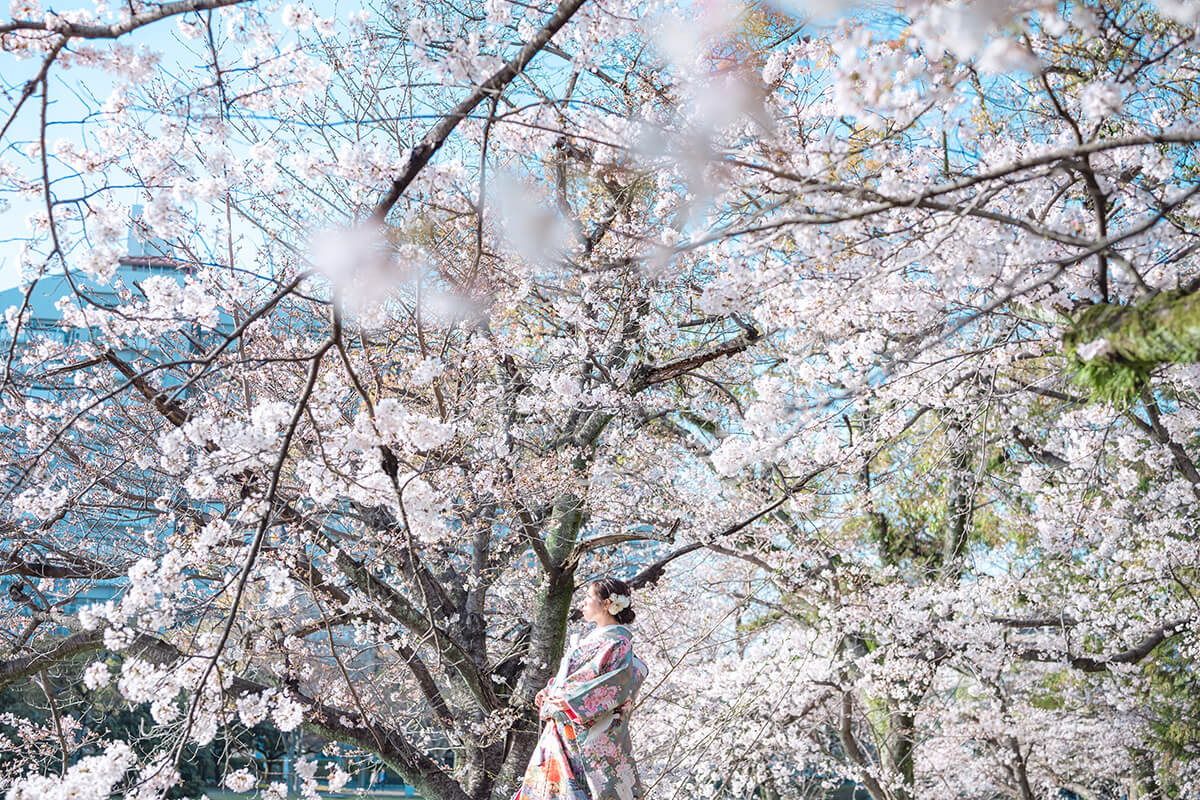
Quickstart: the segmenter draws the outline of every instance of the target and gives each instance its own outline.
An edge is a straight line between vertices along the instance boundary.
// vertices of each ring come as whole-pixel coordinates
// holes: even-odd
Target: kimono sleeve
[[[593,657],[566,676],[562,684],[554,687],[554,691],[565,701],[566,711],[556,711],[553,715],[565,722],[587,724],[597,717],[620,706],[631,697],[636,679],[632,648],[628,639],[619,639],[606,643]]]

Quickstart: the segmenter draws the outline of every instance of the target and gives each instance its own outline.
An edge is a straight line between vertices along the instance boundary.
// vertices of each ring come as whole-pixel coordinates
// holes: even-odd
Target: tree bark
[[[556,568],[547,573],[536,602],[537,615],[532,622],[531,648],[516,693],[527,700],[529,726],[516,724],[510,730],[506,744],[507,753],[491,790],[492,800],[506,800],[512,796],[524,771],[538,737],[539,726],[534,716],[532,699],[556,670],[563,655],[567,624],[574,592],[574,565],[564,565],[575,546],[584,518],[581,499],[568,494],[560,497],[555,505],[556,528],[546,537],[546,550]]]
[[[913,714],[897,710],[893,701],[886,702],[886,716],[884,721],[882,763],[884,770],[902,781],[902,785],[893,789],[890,793],[891,800],[913,800],[915,744],[915,718]]]
[[[971,453],[969,448],[960,443],[952,443],[950,471],[947,490],[947,509],[942,535],[941,572],[943,578],[954,579],[961,573],[961,559],[965,554],[974,502],[974,488],[971,478]],[[951,433],[955,437],[963,435],[960,427],[952,424]]]
[[[1192,363],[1200,360],[1200,291],[1193,288],[1160,293],[1136,305],[1101,303],[1088,307],[1078,315],[1072,328],[1064,337],[1065,352],[1077,365],[1076,381],[1087,388],[1094,398],[1124,405],[1132,402],[1154,368],[1166,363]]]
[[[1144,750],[1133,752],[1134,770],[1130,796],[1132,800],[1163,800],[1163,792],[1156,775],[1152,754]]]

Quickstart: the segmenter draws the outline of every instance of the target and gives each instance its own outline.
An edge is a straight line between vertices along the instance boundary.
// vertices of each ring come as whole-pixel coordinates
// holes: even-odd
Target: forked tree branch
[[[373,212],[372,219],[376,222],[382,222],[403,193],[463,119],[467,117],[481,101],[489,97],[496,97],[517,75],[521,73],[532,59],[566,23],[586,0],[562,0],[551,17],[517,55],[476,88],[457,106],[443,117],[410,152],[402,170],[394,179],[386,195]]]

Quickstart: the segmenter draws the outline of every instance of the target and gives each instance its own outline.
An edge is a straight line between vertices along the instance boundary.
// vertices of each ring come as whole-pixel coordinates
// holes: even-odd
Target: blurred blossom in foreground
[[[641,163],[656,165],[665,175],[678,176],[686,193],[685,208],[676,213],[682,227],[705,215],[716,196],[728,181],[723,153],[737,146],[744,137],[769,133],[772,126],[764,106],[761,89],[753,84],[743,72],[735,69],[707,75],[693,74],[682,86],[687,100],[679,106],[678,116],[661,126],[645,124],[633,148]]]
[[[740,34],[748,9],[743,3],[714,0],[685,20],[666,12],[647,25],[647,34],[678,79],[679,102],[666,113],[649,110],[634,147],[639,159],[680,178],[688,196],[680,220],[691,220],[703,215],[726,180],[722,173],[722,154],[739,146],[746,136],[769,135],[774,124],[764,106],[763,92],[754,67],[732,44]]]
[[[1192,0],[1157,0],[1157,6],[1161,12],[1172,19],[1183,24],[1193,24],[1200,16],[1200,4]]]
[[[782,12],[803,21],[807,24],[826,24],[834,22],[839,18],[854,14],[862,8],[863,4],[856,2],[845,2],[841,0],[774,0],[769,4]]]
[[[357,320],[367,327],[375,327],[381,323],[385,304],[403,279],[402,270],[394,257],[393,248],[379,225],[367,224],[351,228],[329,229],[314,234],[311,244],[312,259],[315,269],[330,281],[335,299],[346,316]]]
[[[455,286],[433,270],[425,253],[413,244],[393,244],[389,239],[384,228],[376,224],[363,224],[352,228],[327,229],[312,236],[311,249],[314,268],[330,281],[334,297],[345,317],[368,330],[381,328],[387,324],[389,309],[401,306],[417,306],[423,320],[438,328],[479,319],[482,313],[481,305],[460,294]]]
[[[574,228],[552,205],[549,199],[535,186],[508,172],[499,172],[492,182],[491,212],[497,219],[504,236],[527,264],[536,269],[549,264],[563,263],[580,240]]]
[[[1036,4],[1006,0],[976,0],[972,2],[929,5],[911,0],[900,7],[914,19],[913,33],[927,43],[935,46],[962,60],[968,60],[980,54],[991,36],[1010,25]],[[1030,56],[1006,49],[1005,45],[995,45],[990,52],[983,52],[991,72],[996,72],[1004,61],[1018,61],[1012,68],[1024,70],[1031,69]]]
[[[742,3],[715,0],[704,4],[684,20],[678,15],[683,12],[667,13],[647,22],[646,33],[656,44],[658,51],[671,62],[672,66],[685,76],[699,68],[707,73],[708,67],[705,62],[717,44],[724,40],[728,40],[737,29],[740,17],[747,10]]]

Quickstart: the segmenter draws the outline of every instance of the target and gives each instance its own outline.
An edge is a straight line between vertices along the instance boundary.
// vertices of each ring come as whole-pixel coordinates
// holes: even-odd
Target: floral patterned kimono
[[[629,716],[638,691],[648,672],[646,665],[633,654],[630,628],[619,624],[596,628],[566,652],[558,673],[546,687],[543,709],[551,698],[564,699],[568,710],[554,709],[547,719],[521,785],[513,800],[640,800],[645,795],[632,754],[629,733]]]

